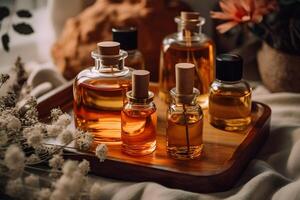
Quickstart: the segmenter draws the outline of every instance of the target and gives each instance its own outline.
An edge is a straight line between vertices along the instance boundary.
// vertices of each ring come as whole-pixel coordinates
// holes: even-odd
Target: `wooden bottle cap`
[[[100,55],[119,55],[120,47],[120,43],[112,41],[103,41],[105,42],[101,42],[97,43],[98,50]]]
[[[147,99],[148,97],[148,92],[150,76],[150,72],[146,70],[134,70],[132,74],[132,96],[137,99]]]
[[[181,95],[189,95],[193,94],[194,80],[195,65],[191,63],[178,63],[175,65],[176,71],[176,93],[180,94]]]
[[[186,20],[191,20],[195,19],[198,20],[200,16],[200,13],[198,12],[186,12],[182,11],[181,14],[181,19]]]

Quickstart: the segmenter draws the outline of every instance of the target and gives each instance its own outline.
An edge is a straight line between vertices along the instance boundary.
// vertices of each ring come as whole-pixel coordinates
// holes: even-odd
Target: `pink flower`
[[[219,12],[211,11],[211,17],[217,19],[227,20],[229,21],[225,23],[218,26],[217,25],[217,29],[220,33],[224,33],[231,29],[239,24],[252,22],[253,23],[260,23],[262,20],[264,15],[265,15],[273,11],[277,8],[277,5],[276,0],[221,0],[219,4],[223,12]]]

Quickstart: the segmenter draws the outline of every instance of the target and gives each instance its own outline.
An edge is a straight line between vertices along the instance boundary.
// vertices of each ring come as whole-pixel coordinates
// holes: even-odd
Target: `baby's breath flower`
[[[108,149],[106,145],[107,144],[98,144],[98,147],[97,145],[95,153],[96,157],[98,157],[100,161],[101,162],[102,162],[106,159],[107,155]]]
[[[7,124],[7,129],[9,130],[16,131],[20,130],[21,126],[21,124],[20,120],[16,117],[12,115],[8,116],[6,116]]]
[[[68,176],[72,176],[75,171],[76,171],[78,167],[78,163],[77,161],[67,160],[64,164],[62,168],[63,174]]]
[[[60,155],[56,154],[49,160],[49,166],[54,169],[58,169],[62,167],[64,163],[64,160]]]
[[[6,187],[6,194],[12,197],[21,197],[21,196],[24,191],[24,186],[22,181],[21,178],[16,178],[18,179],[10,180],[8,181]]]
[[[73,141],[73,135],[71,131],[67,129],[65,130],[64,130],[58,135],[58,139],[64,144],[68,144]]]
[[[38,188],[39,186],[39,177],[35,175],[31,174],[29,176],[25,177],[25,183],[26,185],[31,187]]]
[[[28,145],[32,146],[34,148],[40,147],[42,143],[43,137],[42,132],[37,129],[33,129],[32,132],[27,133],[27,141]]]
[[[49,200],[51,195],[51,192],[49,188],[43,188],[35,194],[37,198],[35,199],[40,200]]]
[[[93,144],[94,137],[91,133],[87,132],[77,131],[75,132],[76,142],[77,148],[84,151],[89,150],[90,146],[91,148],[92,142]]]
[[[63,115],[63,111],[62,113],[61,109],[57,108],[53,109],[51,111],[51,117],[53,122],[54,122],[58,120],[59,116]]]
[[[8,141],[8,137],[7,136],[6,131],[2,130],[0,132],[0,145],[6,145]]]
[[[89,172],[90,168],[90,163],[86,160],[84,159],[79,163],[78,167],[80,171],[83,175],[85,175]]]
[[[70,200],[70,194],[69,194],[62,190],[56,190],[51,194],[50,199],[51,200]]]
[[[66,127],[67,126],[71,123],[71,116],[69,114],[65,113],[61,115],[60,115],[57,120],[56,120],[54,124],[60,126]]]
[[[40,161],[39,155],[38,157],[36,154],[32,154],[26,158],[26,163],[29,164],[36,163]]]
[[[7,167],[11,170],[23,170],[24,166],[25,156],[23,151],[16,145],[10,145],[6,151],[5,153],[4,162]]]
[[[89,192],[90,196],[90,200],[97,200],[101,199],[101,188],[100,184],[96,183],[94,183],[90,189],[90,194]]]
[[[46,128],[46,130],[48,134],[48,136],[53,137],[57,137],[62,131],[64,127],[56,125],[47,125]]]

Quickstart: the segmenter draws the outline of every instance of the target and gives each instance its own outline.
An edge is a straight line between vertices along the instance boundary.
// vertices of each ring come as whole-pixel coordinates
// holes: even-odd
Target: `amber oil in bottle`
[[[156,107],[153,101],[154,95],[152,91],[148,91],[150,75],[149,71],[143,70],[134,70],[132,76],[132,91],[127,92],[128,102],[124,105],[121,116],[122,132],[121,139],[122,137],[122,151],[127,154],[134,156],[141,156],[146,155],[151,153],[155,150],[156,146],[156,138],[157,120]]]
[[[108,41],[98,43],[98,50],[92,51],[92,56],[95,60],[95,66],[82,71],[75,78],[73,91],[74,95],[74,108],[75,126],[80,129],[91,132],[95,138],[95,143],[119,144],[121,141],[121,111],[126,100],[126,92],[131,89],[131,73],[132,69],[124,66],[124,60],[127,56],[127,52],[120,49],[120,43]]]
[[[213,41],[203,34],[201,29],[206,20],[196,12],[181,12],[181,16],[175,18],[175,21],[178,25],[178,32],[167,36],[163,41],[161,49],[159,83],[160,88],[159,93],[159,97],[168,102],[169,98],[169,92],[175,85],[175,64],[182,62],[193,63],[195,66],[195,81],[194,86],[201,92],[197,99],[203,108],[207,108],[207,104],[209,87],[214,78],[214,70],[215,50]]]
[[[203,115],[201,107],[196,103],[196,99],[199,94],[199,90],[193,87],[194,80],[190,77],[194,77],[195,65],[188,63],[177,63],[176,66],[176,87],[171,90],[170,94],[172,98],[172,101],[169,106],[168,112],[167,129],[166,133],[167,139],[167,151],[170,156],[176,159],[182,159],[182,160],[198,158],[201,154],[203,147]]]
[[[216,80],[212,83],[210,88],[209,103],[209,120],[212,125],[217,128],[229,131],[240,131],[246,129],[251,122],[251,89],[249,85],[246,81],[242,80],[243,66],[243,62],[242,58],[238,55],[232,54],[222,54],[217,57],[216,68]]]

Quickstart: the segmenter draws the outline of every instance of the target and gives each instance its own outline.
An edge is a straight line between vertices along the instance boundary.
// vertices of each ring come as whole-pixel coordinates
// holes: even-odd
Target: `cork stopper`
[[[191,20],[195,19],[193,20],[198,20],[200,16],[200,13],[198,12],[186,12],[182,11],[180,16],[182,20]]]
[[[120,43],[112,41],[103,41],[105,42],[101,42],[97,43],[98,50],[100,55],[118,55],[120,50]]]
[[[132,74],[132,96],[137,99],[147,99],[148,97],[148,92],[150,76],[150,72],[146,70],[134,70]]]
[[[193,94],[194,78],[195,65],[190,63],[178,63],[175,65],[176,71],[176,93],[180,95],[189,95]]]

